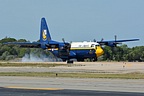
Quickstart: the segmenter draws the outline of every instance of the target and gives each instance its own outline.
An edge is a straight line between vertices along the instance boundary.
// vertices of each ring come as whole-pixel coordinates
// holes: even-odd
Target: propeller
[[[100,42],[104,42],[103,41],[104,39],[102,38]],[[102,45],[104,44],[100,43],[100,46],[104,46]]]
[[[117,38],[116,34],[114,37],[115,37],[115,41],[116,43]]]
[[[102,37],[101,42],[104,40]]]
[[[102,45],[105,45],[101,42],[104,40],[103,37],[99,43],[102,48]],[[97,43],[96,39],[95,39],[92,41]]]
[[[94,39],[93,42],[96,42],[96,39]]]
[[[115,42],[113,43],[115,48],[117,45],[117,41],[116,43],[117,37],[118,36],[114,35]]]
[[[114,38],[115,38],[114,47],[117,47],[117,44],[121,44],[123,43],[118,43],[117,40],[117,35],[115,35]]]
[[[63,46],[65,50],[66,49],[70,49],[71,46],[70,43],[66,43],[63,37],[62,40],[63,41],[65,45]]]
[[[93,41],[93,42],[97,42],[95,38]],[[105,39],[102,38],[100,42],[101,42]]]

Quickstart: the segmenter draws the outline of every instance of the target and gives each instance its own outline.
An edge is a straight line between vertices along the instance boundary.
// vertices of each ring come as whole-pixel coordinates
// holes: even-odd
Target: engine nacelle
[[[114,42],[108,42],[107,46],[114,47],[116,47],[117,44]]]
[[[68,43],[64,43],[66,44],[59,44],[59,55],[60,57],[67,56],[68,57],[69,56],[70,48],[70,44]]]

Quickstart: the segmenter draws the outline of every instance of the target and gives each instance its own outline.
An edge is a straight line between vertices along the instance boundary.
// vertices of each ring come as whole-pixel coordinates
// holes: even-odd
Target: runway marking
[[[3,88],[7,88],[18,89],[23,89],[36,90],[62,90],[64,89],[56,88],[38,88],[26,87],[14,86],[8,86]]]

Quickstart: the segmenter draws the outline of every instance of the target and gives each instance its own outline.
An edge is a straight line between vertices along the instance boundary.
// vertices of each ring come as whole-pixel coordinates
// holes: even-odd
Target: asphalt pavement
[[[34,89],[36,90],[28,89],[23,89],[7,88],[2,88],[1,86],[0,91],[0,96],[144,96],[144,93],[130,92],[122,92],[106,91],[99,91],[83,90],[40,90],[36,89],[38,90]]]

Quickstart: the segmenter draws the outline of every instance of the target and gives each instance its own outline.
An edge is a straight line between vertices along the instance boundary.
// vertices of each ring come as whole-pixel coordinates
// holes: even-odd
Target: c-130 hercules
[[[29,48],[41,48],[45,50],[49,50],[52,53],[59,58],[60,58],[64,61],[67,61],[67,63],[72,63],[74,62],[70,59],[77,59],[77,61],[83,61],[88,58],[93,61],[97,61],[97,58],[103,54],[104,52],[101,46],[102,45],[106,45],[111,47],[115,47],[116,45],[122,43],[120,42],[135,41],[140,40],[138,39],[119,40],[116,40],[116,38],[115,36],[115,40],[107,41],[101,40],[101,41],[85,42],[87,41],[81,42],[75,42],[69,43],[64,41],[64,39],[63,38],[63,42],[56,41],[52,40],[45,18],[42,18],[41,21],[40,37],[40,41],[38,42],[7,42],[3,44],[14,45],[19,45],[20,47]]]

